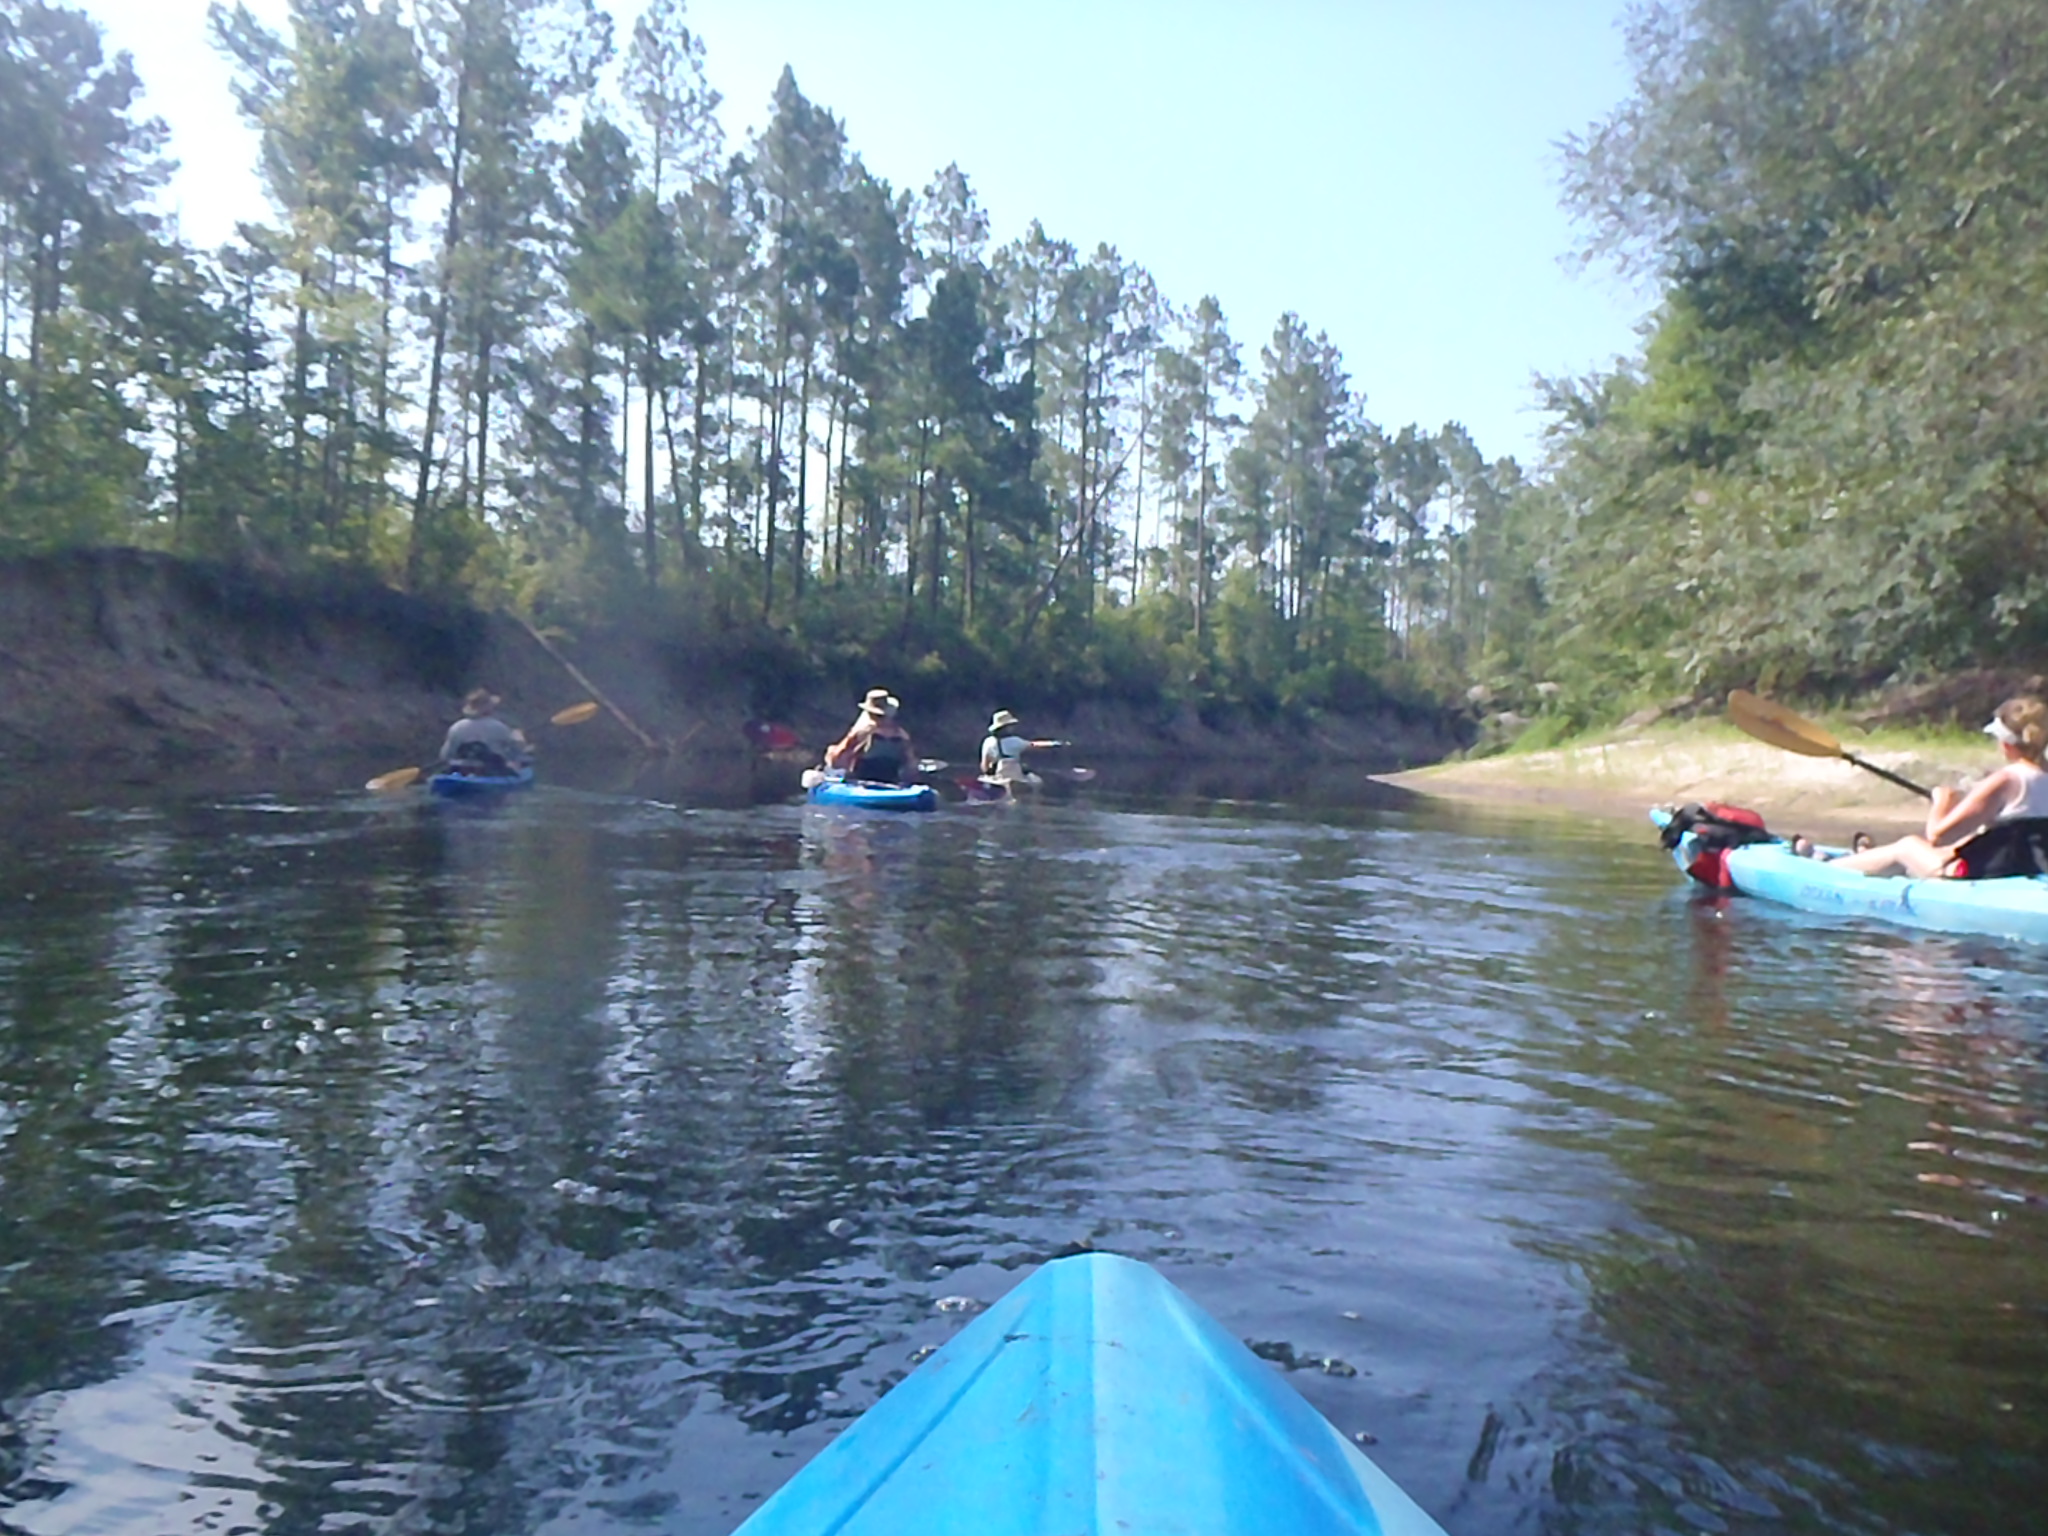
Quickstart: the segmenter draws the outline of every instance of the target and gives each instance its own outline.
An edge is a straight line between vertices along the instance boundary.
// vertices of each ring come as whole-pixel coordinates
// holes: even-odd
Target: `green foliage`
[[[132,115],[140,83],[125,60],[104,61],[92,21],[50,0],[0,0],[0,549],[134,541],[267,568],[333,567],[567,622],[630,620],[732,641],[763,694],[804,675],[1050,705],[1090,695],[1261,712],[1353,707],[1397,691],[1458,691],[1473,665],[1507,667],[1540,636],[1539,538],[1518,468],[1488,461],[1458,427],[1383,429],[1367,417],[1334,344],[1297,315],[1283,315],[1250,370],[1214,298],[1180,310],[1136,262],[1030,230],[998,247],[966,172],[950,165],[919,192],[895,190],[863,166],[838,119],[783,72],[762,131],[728,154],[684,0],[652,0],[610,75],[612,24],[589,0],[290,0],[282,15],[216,4],[208,31],[235,71],[235,101],[257,136],[267,210],[215,253],[184,248],[146,213],[163,130]],[[1743,442],[1754,409],[1713,370],[1731,309],[1703,275],[1697,322],[1651,370],[1664,395],[1642,400],[1644,439]]]
[[[1633,19],[1637,95],[1572,147],[1570,191],[1600,250],[1664,279],[1668,291],[1639,363],[1605,378],[1550,385],[1557,422],[1549,486],[1514,503],[1515,538],[1530,557],[1537,601],[1520,629],[1513,662],[1635,695],[1731,686],[1845,688],[1895,673],[2037,654],[2048,647],[2048,427],[2048,118],[2048,39],[2036,6],[2016,0],[1804,4],[1693,0],[1644,6]]]
[[[1581,733],[1585,723],[1570,713],[1559,712],[1539,716],[1507,743],[1506,750],[1513,754],[1527,754],[1551,749]]]

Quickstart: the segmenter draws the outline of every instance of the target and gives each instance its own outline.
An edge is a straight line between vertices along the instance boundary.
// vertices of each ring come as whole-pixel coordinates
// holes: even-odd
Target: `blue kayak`
[[[937,792],[929,785],[912,785],[906,786],[868,783],[835,777],[822,779],[807,790],[811,803],[856,807],[876,810],[921,812],[935,810],[938,804]]]
[[[740,1527],[737,1536],[1304,1536],[1444,1536],[1442,1528],[1264,1363],[1151,1268],[1134,1260],[1094,1253],[1053,1261],[1022,1282],[873,1406]]]
[[[475,798],[491,796],[532,786],[536,774],[530,764],[511,774],[499,775],[463,773],[446,771],[432,775],[427,784],[432,795],[447,798]]]
[[[1823,857],[1796,856],[1786,842],[1772,841],[1728,849],[1721,857],[1728,886],[1743,893],[1812,912],[1883,920],[1935,931],[2048,942],[2048,877],[2020,876],[1979,880],[1867,875],[1834,867],[1829,858],[1848,850],[1824,847],[1815,850]],[[1672,851],[1681,871],[1693,872],[1697,857],[1689,832]],[[1661,808],[1651,813],[1652,823],[1662,828],[1671,816]]]

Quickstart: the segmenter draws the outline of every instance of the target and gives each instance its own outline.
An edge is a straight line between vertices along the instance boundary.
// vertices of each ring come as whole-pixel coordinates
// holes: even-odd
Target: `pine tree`
[[[548,193],[542,128],[559,106],[586,93],[609,50],[609,23],[585,0],[431,0],[422,7],[421,42],[437,100],[433,137],[446,198],[437,260],[431,276],[429,360],[406,577],[412,586],[435,589],[455,581],[476,547],[491,488],[489,454],[503,350],[521,344],[540,278],[536,245]],[[451,372],[460,385],[454,495],[447,494],[441,439],[444,393]]]
[[[82,13],[34,0],[10,0],[0,7],[0,239],[5,241],[0,280],[0,544],[27,547],[132,536],[144,507],[148,457],[122,386],[138,369],[131,309],[148,282],[157,245],[142,201],[168,172],[158,153],[165,133],[160,122],[131,115],[141,85],[126,54],[105,59],[97,26]]]

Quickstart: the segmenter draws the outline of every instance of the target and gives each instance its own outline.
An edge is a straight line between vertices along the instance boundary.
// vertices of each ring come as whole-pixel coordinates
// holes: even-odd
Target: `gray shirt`
[[[453,761],[459,749],[468,743],[478,743],[514,763],[525,760],[528,745],[518,731],[494,715],[462,718],[451,726],[444,741],[440,756],[443,761]]]

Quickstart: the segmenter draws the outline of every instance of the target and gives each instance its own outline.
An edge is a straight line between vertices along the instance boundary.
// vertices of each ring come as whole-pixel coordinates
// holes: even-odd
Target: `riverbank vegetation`
[[[1531,644],[1574,701],[1749,686],[1843,694],[1891,677],[1981,665],[2036,665],[2048,641],[2048,117],[2048,33],[2034,0],[1693,0],[1632,13],[1636,94],[1567,148],[1567,195],[1589,229],[1588,252],[1655,279],[1663,291],[1640,357],[1607,375],[1549,383],[1555,448],[1541,487],[1517,504],[1515,541],[1528,552]]]
[[[283,571],[330,565],[555,621],[634,619],[682,633],[752,627],[778,666],[848,670],[886,663],[913,688],[1004,686],[1270,708],[1468,695],[1575,725],[1738,683],[1828,692],[2045,648],[2048,421],[2048,45],[2030,0],[1671,0],[1630,13],[1635,93],[1564,150],[1565,194],[1586,222],[1588,258],[1615,260],[1662,292],[1640,355],[1603,374],[1542,384],[1553,422],[1541,466],[1488,458],[1461,428],[1375,423],[1335,344],[1298,314],[1246,334],[1214,299],[1167,296],[1135,259],[1040,228],[1001,245],[959,166],[909,190],[874,177],[837,119],[784,72],[761,130],[728,145],[681,0],[653,0],[626,36],[583,0],[294,0],[284,29],[217,5],[209,22],[260,144],[266,201],[221,249],[197,250],[152,208],[173,146],[146,113],[140,62],[105,57],[91,19],[52,0],[0,2],[0,553],[122,542]]]

